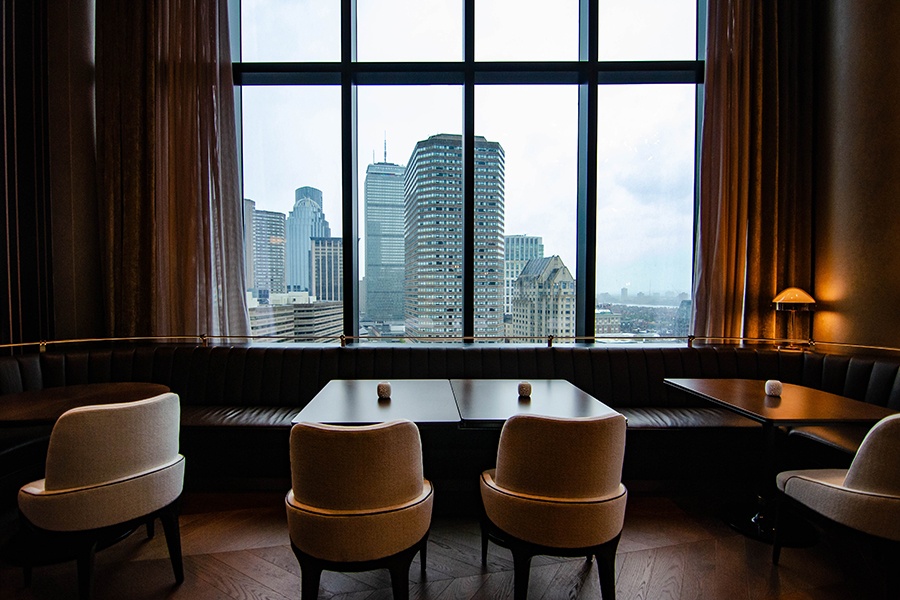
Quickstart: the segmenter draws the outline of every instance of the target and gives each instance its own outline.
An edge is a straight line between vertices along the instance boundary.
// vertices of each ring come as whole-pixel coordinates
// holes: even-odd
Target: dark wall
[[[814,339],[829,342],[900,347],[900,3],[895,0],[830,0],[824,4],[820,32],[817,121],[815,260],[815,296],[819,303],[814,322]]]

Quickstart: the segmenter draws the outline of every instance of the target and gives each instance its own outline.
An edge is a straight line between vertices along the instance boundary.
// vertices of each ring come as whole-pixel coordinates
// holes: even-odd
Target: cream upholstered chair
[[[773,550],[773,563],[778,564],[782,545],[780,533],[784,509],[801,505],[839,524],[886,541],[895,551],[900,538],[900,413],[882,419],[868,432],[848,469],[824,469],[788,471],[777,474],[776,482],[779,492],[779,508]]]
[[[178,503],[183,487],[185,460],[179,453],[180,404],[177,394],[167,393],[150,399],[124,403],[81,407],[67,411],[58,420],[52,430],[46,463],[45,478],[23,486],[18,493],[19,510],[32,540],[63,546],[73,551],[77,560],[79,593],[81,599],[89,597],[94,552],[145,523],[151,536],[153,519],[161,517],[176,581],[180,584],[184,580],[178,520]],[[30,580],[30,564],[25,559],[26,583]]]
[[[408,582],[410,565],[416,553],[420,552],[421,570],[425,572],[427,538],[430,527],[433,502],[433,488],[423,477],[422,453],[419,431],[415,424],[405,419],[367,426],[333,426],[301,422],[292,427],[290,439],[290,458],[292,474],[292,487],[285,499],[291,544],[301,568],[302,598],[308,600],[317,596],[322,570],[355,572],[387,567],[390,571],[394,599],[405,599],[409,596]]]
[[[602,596],[606,600],[615,598],[615,554],[623,526],[627,492],[621,481],[625,441],[626,419],[618,414],[602,417],[566,419],[524,414],[509,418],[501,431],[496,468],[482,473],[480,485],[485,512],[482,529],[482,561],[486,564],[488,539],[512,550],[514,562],[514,595],[517,600],[526,598],[531,557],[540,554],[558,556],[587,556],[589,561],[596,555]]]

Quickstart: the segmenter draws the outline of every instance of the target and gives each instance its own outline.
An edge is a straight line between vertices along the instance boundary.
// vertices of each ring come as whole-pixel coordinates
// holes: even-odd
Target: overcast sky
[[[598,181],[598,292],[618,293],[623,286],[637,292],[690,292],[693,207],[694,85],[656,85],[652,86],[603,86],[600,95]],[[546,255],[558,254],[575,274],[575,238],[577,91],[576,86],[481,86],[476,89],[476,133],[503,145],[506,157],[506,233],[543,236]],[[323,190],[326,216],[335,235],[340,235],[340,95],[338,87],[243,87],[243,148],[245,196],[256,201],[257,208],[289,213],[296,188],[308,185]],[[459,86],[384,86],[359,88],[359,198],[367,164],[383,161],[386,137],[388,162],[406,164],[416,142],[438,133],[461,133],[462,91]],[[461,2],[440,0],[358,0],[358,60],[461,60]],[[577,1],[557,0],[551,3],[516,0],[480,0],[476,5],[476,60],[577,60]],[[242,61],[337,61],[340,53],[338,0],[242,0]],[[694,54],[694,0],[601,0],[601,60],[693,59]],[[364,235],[360,205],[360,235]]]

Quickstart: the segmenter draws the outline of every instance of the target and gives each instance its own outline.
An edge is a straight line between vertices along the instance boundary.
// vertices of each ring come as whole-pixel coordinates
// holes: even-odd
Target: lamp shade
[[[815,299],[802,289],[794,287],[789,287],[780,292],[773,300],[776,310],[788,310],[792,311],[801,310],[813,310],[815,307]]]

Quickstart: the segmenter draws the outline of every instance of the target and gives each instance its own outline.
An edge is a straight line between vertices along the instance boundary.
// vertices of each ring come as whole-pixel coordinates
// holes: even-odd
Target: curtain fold
[[[226,0],[97,0],[97,66],[98,156],[108,334],[112,336],[249,335],[249,327],[244,293],[242,217]]]
[[[0,0],[0,82],[3,92],[0,104],[0,127],[3,131],[0,152],[0,283],[0,310],[0,344],[30,343],[53,338],[55,330],[51,232],[48,72],[47,0]]]
[[[750,0],[710,0],[708,10],[708,38],[701,151],[699,209],[695,251],[693,334],[699,337],[784,338],[786,319],[777,319],[771,300],[783,287],[796,286],[812,292],[812,35],[812,4],[807,0],[781,0],[761,3]]]

